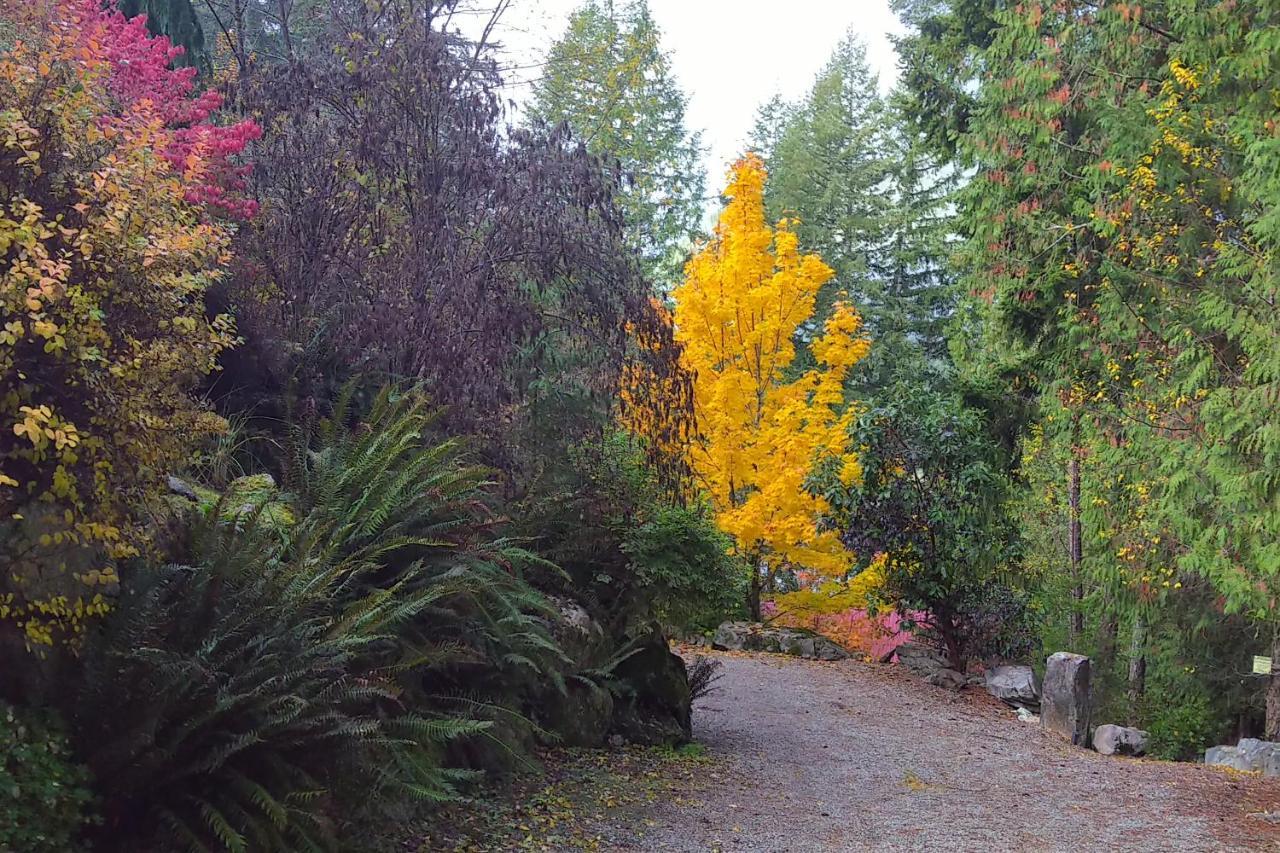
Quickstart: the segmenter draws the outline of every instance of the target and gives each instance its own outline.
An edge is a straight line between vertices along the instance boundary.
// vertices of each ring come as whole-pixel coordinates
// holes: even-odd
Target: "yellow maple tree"
[[[843,398],[846,374],[870,350],[857,312],[847,304],[837,304],[820,335],[809,344],[815,366],[798,372],[796,336],[813,315],[819,288],[832,277],[834,271],[815,254],[801,254],[792,221],[783,220],[773,227],[766,221],[763,200],[766,170],[760,158],[750,153],[733,164],[726,194],[730,200],[721,213],[713,238],[686,266],[684,282],[674,291],[676,336],[686,368],[693,374],[698,434],[690,446],[690,464],[711,499],[719,527],[731,536],[753,567],[751,606],[757,612],[761,570],[786,566],[838,578],[852,563],[836,532],[821,526],[831,507],[805,485],[817,465],[832,465],[847,485],[861,475],[856,449],[849,445],[848,431],[857,410]]]

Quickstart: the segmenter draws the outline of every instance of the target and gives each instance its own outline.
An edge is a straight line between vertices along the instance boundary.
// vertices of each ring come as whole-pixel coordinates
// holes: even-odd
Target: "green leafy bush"
[[[629,558],[632,573],[645,592],[653,613],[664,624],[679,628],[701,628],[717,623],[744,600],[746,573],[732,554],[730,539],[716,528],[713,521],[703,509],[658,505],[644,521],[624,531],[621,549]]]
[[[955,608],[955,622],[966,658],[1016,660],[1027,658],[1036,646],[1036,626],[1031,616],[1029,596],[997,580],[993,579],[984,584],[967,589],[958,597]]]
[[[826,495],[844,532],[843,539],[863,567],[884,553],[884,586],[876,595],[896,608],[909,628],[923,622],[945,651],[952,667],[963,672],[968,659],[1002,651],[1019,651],[1030,646],[1030,637],[1009,629],[1022,622],[1026,603],[1001,581],[1020,565],[1021,541],[1016,522],[1008,509],[1011,491],[1010,460],[998,441],[991,411],[968,405],[959,392],[903,383],[888,389],[878,406],[861,414],[853,431],[853,442],[862,448],[863,477],[851,489],[828,475]]]
[[[1150,737],[1149,754],[1155,757],[1173,760],[1189,760],[1198,758],[1206,747],[1210,745],[1216,728],[1214,711],[1206,696],[1197,695],[1179,698],[1175,701],[1149,701],[1145,727]]]
[[[569,457],[573,470],[560,472],[560,481],[516,505],[514,513],[523,532],[538,537],[541,550],[565,571],[564,585],[556,591],[585,603],[612,637],[645,635],[656,619],[668,628],[685,629],[718,622],[744,600],[746,574],[730,554],[730,540],[718,530],[704,506],[684,503],[663,483],[647,460],[639,440],[617,431],[597,442],[579,445]]]
[[[76,839],[90,818],[90,795],[87,770],[73,759],[66,739],[60,728],[44,718],[0,704],[0,850],[28,853],[64,853],[77,848]]]

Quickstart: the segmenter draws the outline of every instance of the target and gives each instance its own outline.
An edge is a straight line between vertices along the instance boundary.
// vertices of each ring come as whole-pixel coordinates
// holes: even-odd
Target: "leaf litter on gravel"
[[[482,795],[441,808],[400,846],[400,850],[424,853],[431,851],[454,851],[458,853],[498,853],[508,851],[606,850],[619,833],[639,838],[652,823],[642,818],[648,807],[664,798],[678,804],[690,801],[688,793],[715,781],[714,762],[697,743],[680,748],[556,749],[540,753],[541,770],[516,776],[500,789],[490,789]]]

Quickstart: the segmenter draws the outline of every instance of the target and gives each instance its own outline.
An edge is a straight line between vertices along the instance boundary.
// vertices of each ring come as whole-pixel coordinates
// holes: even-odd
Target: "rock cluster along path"
[[[1265,817],[1280,810],[1280,782],[1196,765],[1102,756],[1071,745],[1040,726],[1018,722],[1011,711],[979,689],[957,693],[929,685],[899,668],[851,661],[818,662],[765,654],[720,654],[724,672],[716,692],[698,702],[694,716],[695,735],[714,759],[697,788],[649,807],[626,824],[604,828],[602,849],[645,851],[988,851],[1197,851],[1280,849],[1280,829]]]

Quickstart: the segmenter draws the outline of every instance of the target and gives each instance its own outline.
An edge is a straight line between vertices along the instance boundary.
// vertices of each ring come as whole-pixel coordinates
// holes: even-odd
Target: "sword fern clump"
[[[561,658],[541,619],[547,606],[519,574],[533,557],[494,535],[483,472],[468,465],[454,442],[431,439],[431,412],[420,394],[387,390],[377,397],[368,416],[352,427],[345,402],[328,422],[296,430],[283,492],[271,500],[288,502],[294,521],[283,528],[252,506],[230,515],[219,506],[194,521],[182,564],[136,566],[114,613],[86,646],[83,678],[68,712],[102,797],[101,845],[106,849],[178,843],[192,850],[256,851],[333,849],[348,815],[335,804],[449,799],[475,771],[448,766],[447,749],[461,739],[494,735],[496,696],[482,688],[523,670],[537,675]]]

